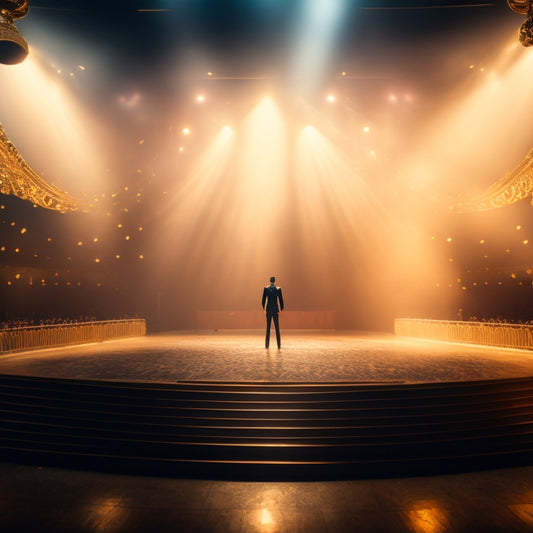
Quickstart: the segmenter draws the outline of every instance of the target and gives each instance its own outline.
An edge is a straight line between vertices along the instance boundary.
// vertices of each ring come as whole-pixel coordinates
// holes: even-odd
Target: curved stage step
[[[240,478],[313,479],[391,475],[412,475],[531,463],[533,448],[533,378],[432,384],[294,383],[231,383],[209,382],[163,383],[133,383],[55,379],[0,375],[0,450],[4,459],[32,463],[153,474]]]

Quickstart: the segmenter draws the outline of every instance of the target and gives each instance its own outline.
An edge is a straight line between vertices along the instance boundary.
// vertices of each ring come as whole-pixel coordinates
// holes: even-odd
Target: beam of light
[[[190,286],[200,283],[198,297],[207,305],[222,301],[227,308],[238,308],[243,305],[257,307],[256,291],[273,271],[280,272],[284,226],[291,223],[286,208],[286,177],[288,162],[286,126],[276,105],[269,99],[264,99],[246,116],[239,130],[238,142],[231,128],[225,126],[205,152],[200,153],[192,171],[182,184],[177,185],[167,216],[168,229],[162,237],[167,254],[162,254],[162,266],[172,271],[178,265],[184,283]],[[236,280],[240,280],[232,290],[227,290]]]
[[[401,179],[405,180],[411,190],[435,195],[441,192],[459,191],[468,194],[476,193],[487,187],[517,165],[532,146],[529,130],[533,112],[529,88],[526,82],[533,68],[533,55],[526,53],[516,53],[523,50],[517,42],[506,46],[494,70],[479,75],[483,77],[477,87],[463,95],[455,94],[449,105],[429,119],[423,139],[401,173]]]
[[[458,267],[444,247],[428,255],[423,233],[434,231],[435,225],[442,221],[450,206],[459,205],[460,198],[457,193],[462,193],[462,197],[472,199],[518,164],[531,147],[532,143],[529,128],[533,115],[533,108],[527,83],[533,66],[533,56],[523,51],[513,36],[512,45],[505,45],[493,69],[476,73],[477,83],[457,91],[433,114],[429,115],[419,137],[412,141],[417,148],[401,159],[395,172],[395,185],[403,202],[392,207],[404,221],[404,228],[412,228],[398,239],[397,257],[403,260],[403,269],[413,282],[411,286],[416,289],[415,279],[429,280],[426,273],[434,272],[436,279],[456,279],[459,275]],[[484,231],[492,231],[490,225],[499,223],[485,219]],[[419,298],[413,289],[413,302]],[[455,297],[450,295],[450,305]],[[421,265],[419,257],[425,258]]]
[[[212,142],[198,160],[191,172],[176,188],[170,199],[169,211],[163,217],[171,235],[164,234],[169,240],[169,246],[167,252],[173,255],[175,251],[179,257],[182,253],[186,252],[192,263],[207,261],[209,256],[205,251],[211,248],[210,244],[215,237],[216,231],[224,216],[227,203],[231,198],[226,178],[229,162],[232,156],[233,137],[225,127]]]
[[[380,278],[389,279],[390,271],[393,267],[389,250],[393,222],[368,185],[354,169],[352,160],[313,126],[307,126],[299,133],[295,150],[295,188],[298,192],[295,202],[295,222],[298,233],[297,242],[302,258],[314,258],[305,264],[302,274],[308,284],[312,284],[315,279],[329,280],[332,294],[336,292],[334,299],[342,298],[342,294],[355,294],[366,302],[368,294],[363,295],[362,291],[372,291],[374,301],[381,298],[382,285]]]
[[[183,308],[205,310],[258,309],[260,296],[259,289],[270,275],[275,275],[284,287],[293,309],[332,309],[338,312],[340,323],[348,327],[354,324],[376,327],[375,317],[381,318],[380,327],[388,327],[389,318],[397,306],[412,303],[409,298],[423,298],[415,288],[426,287],[424,275],[434,277],[433,258],[420,257],[422,231],[393,217],[376,194],[377,185],[367,181],[368,177],[356,169],[361,163],[355,154],[366,151],[327,126],[327,134],[312,125],[296,130],[296,120],[282,113],[271,99],[265,98],[256,105],[233,130],[225,125],[205,150],[191,149],[192,169],[178,181],[161,216],[166,223],[160,235],[162,280],[177,279],[171,298],[187,300]],[[314,113],[314,120],[321,122],[320,114]],[[365,124],[357,124],[359,133]]]
[[[228,218],[234,206],[234,190],[231,166],[234,148],[234,136],[230,133],[229,128],[223,128],[196,160],[190,173],[177,183],[166,204],[162,206],[160,216],[163,221],[160,237],[161,248],[159,266],[163,279],[176,280],[181,291],[206,291],[205,287],[216,288],[225,276],[220,267],[228,257],[233,257],[234,252],[231,240],[231,232],[228,236]]]
[[[296,40],[294,44],[294,52],[292,73],[299,91],[313,91],[326,73],[326,68],[333,54],[335,39],[339,32],[340,26],[349,3],[345,0],[310,0],[301,4],[303,11],[301,18],[301,25],[296,34]]]
[[[88,113],[76,101],[66,85],[58,76],[45,67],[37,51],[32,49],[30,58],[20,65],[0,70],[0,84],[2,88],[2,98],[0,102],[0,115],[6,130],[24,157],[43,178],[78,197],[91,196],[103,189],[103,179],[106,174],[106,162],[103,156],[104,152],[99,142],[102,136],[102,130]]]
[[[239,159],[239,192],[243,203],[240,212],[240,221],[241,227],[255,230],[259,239],[277,231],[276,224],[285,209],[286,190],[285,192],[288,157],[287,147],[288,143],[286,127],[279,110],[270,98],[264,98],[246,118],[243,124],[242,131],[243,140],[240,148]]]

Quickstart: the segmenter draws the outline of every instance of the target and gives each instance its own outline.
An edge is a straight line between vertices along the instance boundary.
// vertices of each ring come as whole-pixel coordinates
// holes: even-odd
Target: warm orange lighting
[[[205,97],[203,95],[199,95],[196,97],[196,101],[200,102],[200,103],[205,101]]]
[[[333,95],[328,95],[327,97],[327,101],[331,103],[334,103],[336,101],[336,97]]]
[[[261,512],[260,524],[263,526],[268,525],[272,525],[274,522],[271,512],[267,509],[262,509]]]
[[[408,516],[411,522],[412,530],[418,533],[443,533],[448,530],[449,523],[448,519],[443,510],[435,506],[433,507],[426,507],[414,508],[408,512]]]
[[[184,128],[182,131],[183,134],[185,135],[189,135],[190,133],[190,129],[188,128]]]

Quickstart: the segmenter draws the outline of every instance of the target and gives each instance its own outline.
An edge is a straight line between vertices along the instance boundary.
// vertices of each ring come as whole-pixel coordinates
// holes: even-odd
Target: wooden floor
[[[282,333],[282,350],[275,348],[264,349],[264,331],[229,331],[196,333],[182,332],[110,341],[79,346],[71,346],[0,356],[0,374],[14,374],[83,379],[168,382],[185,381],[331,382],[420,383],[465,381],[529,377],[533,376],[533,352],[397,337],[393,335],[349,332],[289,331]]]
[[[533,529],[533,467],[494,470],[464,474],[409,478],[319,482],[238,482],[146,477],[14,465],[0,462],[0,531],[7,533],[240,533],[354,533],[530,533]]]
[[[5,532],[200,532],[411,532],[533,532],[533,466],[502,468],[497,462],[485,470],[453,474],[407,476],[321,481],[239,481],[122,474],[0,462],[0,531]],[[193,380],[279,382],[357,382],[378,385],[454,382],[529,377],[533,375],[532,353],[398,338],[392,336],[343,333],[292,332],[282,335],[282,349],[264,350],[262,332],[213,332],[202,334],[181,333],[1,356],[0,373],[63,378],[151,382],[172,382]]]

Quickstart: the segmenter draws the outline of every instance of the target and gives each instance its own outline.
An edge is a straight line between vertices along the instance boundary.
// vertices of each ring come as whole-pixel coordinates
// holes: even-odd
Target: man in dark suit
[[[266,322],[267,320],[266,333],[265,348],[269,348],[270,336],[270,329],[272,320],[274,321],[278,350],[281,346],[279,323],[279,313],[284,309],[284,305],[281,287],[276,287],[275,282],[275,278],[273,275],[270,279],[270,285],[264,287],[262,299],[262,306],[266,313]],[[266,303],[266,309],[265,306],[265,301]]]

